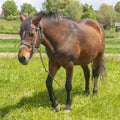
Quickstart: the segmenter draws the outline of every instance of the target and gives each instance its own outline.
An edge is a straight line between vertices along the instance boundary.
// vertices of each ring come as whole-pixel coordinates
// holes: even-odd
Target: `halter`
[[[31,25],[31,28],[36,30],[37,33],[35,37],[34,43],[32,44],[29,43],[24,40],[21,41],[21,45],[24,45],[29,47],[30,49],[31,47],[33,52],[39,48],[40,47],[36,48],[35,47],[38,37],[39,34],[40,36],[40,43],[41,43],[45,40],[43,39],[44,37],[42,24],[40,21],[40,25],[38,27]],[[24,37],[26,31],[24,31],[23,34]]]

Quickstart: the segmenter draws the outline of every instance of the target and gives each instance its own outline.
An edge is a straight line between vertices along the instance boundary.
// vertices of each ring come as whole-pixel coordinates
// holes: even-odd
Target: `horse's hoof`
[[[65,112],[70,112],[71,110],[71,109],[70,105],[66,105],[65,110]]]
[[[84,93],[84,97],[88,97],[90,92],[86,91],[88,92],[85,91]]]
[[[60,105],[59,104],[54,108],[56,112],[59,112],[60,110]]]
[[[88,97],[89,95],[89,93],[84,93],[84,97]]]
[[[93,93],[93,97],[97,97],[98,95],[98,93]]]
[[[93,96],[96,96],[97,98],[98,95],[97,91],[93,91]]]

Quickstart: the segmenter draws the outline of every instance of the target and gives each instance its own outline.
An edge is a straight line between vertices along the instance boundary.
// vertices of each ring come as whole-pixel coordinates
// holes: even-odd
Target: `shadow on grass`
[[[48,97],[47,93],[48,95],[47,91],[42,91],[44,92],[34,93],[32,94],[34,95],[27,97],[25,97],[25,96],[21,98],[19,102],[13,105],[7,106],[0,109],[0,118],[1,118],[5,117],[8,113],[14,110],[19,109],[23,107],[26,108],[23,106],[29,105],[27,106],[36,107],[40,107],[40,106],[44,107],[48,107],[49,105],[49,99],[46,98],[48,98],[47,95]]]
[[[45,91],[40,92],[36,93],[33,93],[33,95],[28,97],[25,97],[25,96],[21,98],[19,102],[13,105],[8,106],[1,108],[0,109],[0,118],[3,118],[12,111],[18,109],[23,108],[21,107],[25,107],[22,109],[31,109],[35,107],[37,108],[42,107],[44,108],[52,106],[51,105],[51,103],[49,99],[48,91],[47,90]],[[63,88],[54,90],[56,96],[59,103],[61,104],[65,104],[66,100],[66,93],[65,89],[61,89]],[[79,92],[76,94],[77,93],[72,93],[72,97],[76,96],[74,95],[80,94],[81,94],[81,89],[80,92]],[[83,92],[82,93],[83,95]]]

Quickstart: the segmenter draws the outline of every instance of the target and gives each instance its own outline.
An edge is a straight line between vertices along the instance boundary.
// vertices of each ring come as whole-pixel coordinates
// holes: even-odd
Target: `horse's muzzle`
[[[28,64],[28,60],[30,60],[25,58],[27,57],[23,56],[18,56],[18,58],[19,62],[23,64],[23,65],[27,65]]]
[[[23,45],[21,45],[19,50],[18,57],[19,62],[24,65],[28,64],[28,62],[32,55],[33,54],[32,49],[27,46]]]

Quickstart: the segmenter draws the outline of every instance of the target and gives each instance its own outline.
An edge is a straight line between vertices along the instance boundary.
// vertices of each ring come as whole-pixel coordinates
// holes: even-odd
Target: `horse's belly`
[[[85,53],[83,54],[81,53],[78,59],[77,58],[74,62],[75,65],[86,65],[92,62],[93,60],[94,62],[95,57],[96,59],[97,53],[95,52],[91,53]]]

